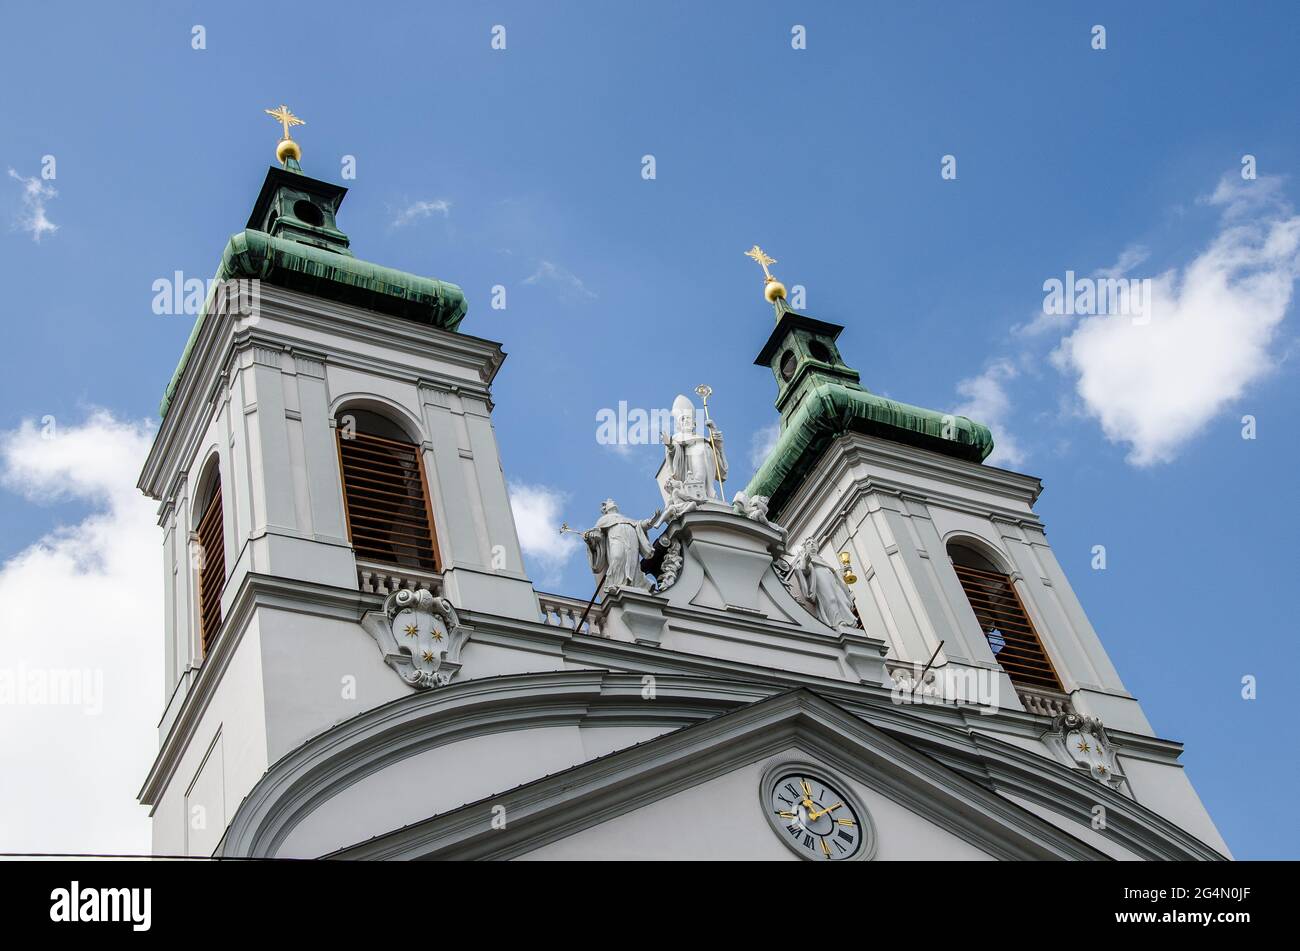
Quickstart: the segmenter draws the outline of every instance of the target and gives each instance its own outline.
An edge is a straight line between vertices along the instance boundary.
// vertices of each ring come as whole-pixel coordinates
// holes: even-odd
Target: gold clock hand
[[[840,802],[828,808],[810,813],[810,819],[814,820],[839,808],[844,804]]]

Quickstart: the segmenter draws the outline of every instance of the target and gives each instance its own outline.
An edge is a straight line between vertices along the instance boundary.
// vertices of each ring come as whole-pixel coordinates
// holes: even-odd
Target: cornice
[[[960,460],[861,434],[849,434],[834,441],[796,492],[791,497],[780,516],[781,524],[796,525],[811,512],[823,510],[827,513],[814,525],[800,533],[823,538],[834,520],[851,510],[865,495],[883,493],[903,500],[910,499],[959,511],[1032,526],[1043,532],[1042,521],[1029,510],[1041,492],[1041,482],[1037,478]],[[919,488],[914,482],[902,481],[897,477],[908,475],[935,480],[960,488],[1002,496],[1013,503],[1004,505],[974,502],[956,492]],[[846,481],[853,483],[847,493],[841,488]],[[873,472],[863,479],[858,469]],[[881,468],[888,468],[888,475],[874,473]],[[1015,508],[1014,501],[1020,502],[1025,508]]]

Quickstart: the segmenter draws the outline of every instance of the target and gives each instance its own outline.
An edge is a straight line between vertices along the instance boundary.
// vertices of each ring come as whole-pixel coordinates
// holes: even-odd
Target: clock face
[[[773,825],[795,851],[810,860],[833,861],[853,858],[862,847],[863,836],[862,820],[855,810],[849,797],[841,793],[837,787],[814,774],[801,772],[782,773],[771,785],[766,804]]]

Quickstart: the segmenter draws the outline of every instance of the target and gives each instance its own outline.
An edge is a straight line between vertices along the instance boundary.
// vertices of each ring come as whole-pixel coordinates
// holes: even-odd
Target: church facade
[[[164,396],[161,424],[139,484],[159,505],[166,584],[166,696],[156,758],[139,796],[152,815],[157,855],[382,859],[716,859],[847,861],[903,859],[1228,859],[1229,852],[1179,763],[1181,743],[1155,735],[1137,699],[1127,692],[1053,553],[1035,509],[1039,480],[985,465],[993,439],[980,423],[883,399],[865,388],[836,346],[841,327],[793,310],[758,247],[774,329],[754,361],[774,376],[782,435],[744,490],[728,492],[724,427],[709,417],[707,388],[678,396],[658,478],[659,512],[622,511],[614,499],[582,537],[599,595],[592,602],[537,591],[525,570],[493,426],[492,382],[505,359],[500,344],[461,331],[468,304],[457,286],[359,260],[336,219],[345,188],[304,175],[283,106],[284,137],[245,229],[228,240],[212,294]]]

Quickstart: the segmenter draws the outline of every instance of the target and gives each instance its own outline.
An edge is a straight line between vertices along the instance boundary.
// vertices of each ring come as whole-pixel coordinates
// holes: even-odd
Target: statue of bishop
[[[653,525],[660,514],[658,510],[650,519],[636,520],[621,514],[613,499],[606,499],[601,506],[602,515],[591,529],[583,533],[592,573],[599,578],[603,574],[605,578],[601,591],[602,597],[620,587],[627,586],[644,589],[650,586],[640,567],[641,558],[650,556],[652,549],[646,533]]]
[[[719,495],[717,482],[725,481],[729,470],[723,448],[722,435],[711,420],[706,421],[707,435],[697,434],[695,408],[689,397],[678,395],[672,407],[675,430],[672,435],[662,434],[669,476],[682,484],[681,493],[687,498],[699,501],[725,501]]]

